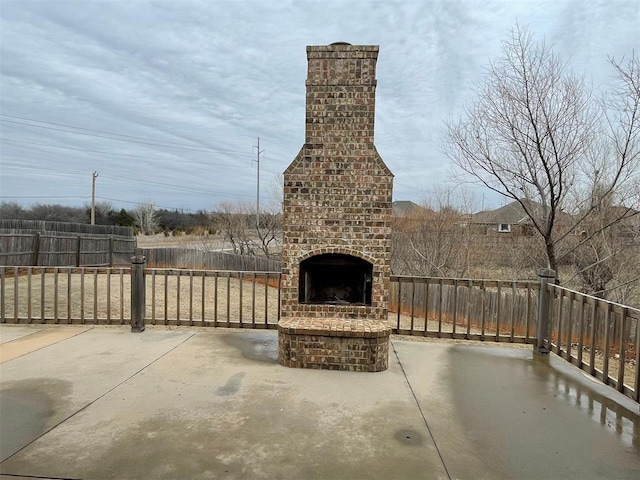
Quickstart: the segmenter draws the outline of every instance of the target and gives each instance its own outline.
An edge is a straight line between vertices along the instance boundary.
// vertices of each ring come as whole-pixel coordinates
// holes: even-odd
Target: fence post
[[[33,247],[32,264],[34,266],[38,266],[39,258],[40,246],[41,238],[41,234],[40,232],[36,232],[34,239]]]
[[[141,255],[136,255],[131,258],[132,267],[131,268],[131,332],[143,332],[145,329],[144,318],[145,320],[145,277],[144,272],[146,257]]]
[[[82,240],[82,236],[79,235],[77,238],[76,258],[76,267],[80,267],[81,261],[81,257],[82,249],[81,251]]]
[[[544,341],[549,335],[550,309],[550,301],[547,286],[549,282],[554,283],[556,275],[555,271],[548,269],[540,269],[538,272],[538,276],[540,284],[538,302],[538,315],[537,322],[536,343],[534,349],[534,353],[543,354],[549,354],[549,348],[544,347]]]

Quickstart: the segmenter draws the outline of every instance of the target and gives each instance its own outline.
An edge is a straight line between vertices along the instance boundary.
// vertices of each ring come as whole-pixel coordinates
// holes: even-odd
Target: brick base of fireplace
[[[365,319],[307,318],[294,319],[282,319],[277,327],[279,332],[278,359],[280,364],[288,367],[366,372],[378,372],[388,369],[388,359],[390,327],[386,322]]]

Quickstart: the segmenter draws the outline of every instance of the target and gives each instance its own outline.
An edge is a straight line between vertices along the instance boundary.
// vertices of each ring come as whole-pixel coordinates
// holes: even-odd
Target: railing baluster
[[[54,270],[54,323],[57,324],[59,323],[59,270],[57,266]],[[81,286],[84,287],[84,285]]]
[[[19,323],[19,268],[15,266],[14,271],[14,319],[15,323]]]
[[[589,372],[591,376],[595,376],[595,357],[596,349],[597,327],[597,301],[594,297],[593,301],[592,312],[592,320],[590,336],[590,365]]]
[[[276,323],[278,323],[280,319],[281,311],[281,281],[282,277],[281,273],[277,274],[278,293],[278,297],[277,312],[277,316]],[[268,286],[268,281],[267,284]]]
[[[264,299],[265,299],[264,310],[265,310],[264,321],[265,327],[267,326],[268,322],[268,289],[269,273],[267,272],[265,276],[265,291],[264,289],[265,294]]]
[[[481,279],[481,340],[484,341],[485,339],[486,312],[486,297],[487,293],[486,288],[485,281]]]
[[[46,297],[45,288],[45,268],[41,268],[40,274],[41,276],[40,301],[41,299],[41,323],[44,324],[45,322],[45,301]],[[3,310],[4,312],[4,307]]]
[[[181,325],[180,320],[180,313],[181,295],[180,297],[181,289],[181,269],[180,271],[179,269],[175,271],[176,277],[176,284],[177,282],[176,291],[176,325]]]
[[[107,324],[111,326],[111,274],[112,268],[110,264],[106,271],[106,289],[107,293],[106,304],[106,316]]]
[[[28,323],[32,323],[32,267],[27,267],[27,315]]]
[[[189,325],[192,326],[194,325],[193,320],[193,270],[189,270]]]
[[[556,354],[562,357],[561,350],[562,337],[563,313],[563,307],[564,291],[554,288],[554,289],[558,294],[557,322],[557,337]]]
[[[428,278],[425,284],[425,289],[424,312],[424,336],[427,336],[428,328],[428,323],[429,301],[429,293],[430,281]]]
[[[458,280],[454,279],[453,285],[454,291],[454,296],[453,317],[452,334],[452,338],[455,338],[457,321],[458,321]]]
[[[156,323],[156,268],[151,271],[151,322],[154,326]]]
[[[202,270],[201,289],[201,320],[203,327],[205,324],[205,320],[206,298],[206,272]]]
[[[230,298],[231,284],[231,273],[227,271],[226,282],[226,326],[230,328],[230,302],[231,296]]]
[[[218,326],[218,271],[214,272],[214,327]]]
[[[85,324],[85,272],[84,268],[80,268],[81,288],[81,324]],[[57,309],[55,314],[56,320],[57,324]],[[56,285],[57,283],[57,270],[56,272]],[[56,295],[57,298],[57,292]]]
[[[410,335],[413,335],[414,326],[415,306],[415,297],[416,281],[415,276],[412,280],[411,304],[410,311],[411,318],[410,321]]]
[[[472,318],[471,306],[473,286],[472,280],[468,279],[467,294],[466,325],[466,339],[469,341],[471,332],[471,316]]]
[[[605,331],[604,332],[604,341],[603,364],[603,382],[607,385],[609,385],[609,374],[608,376],[609,367],[610,339],[611,308],[611,304],[607,302],[603,302],[606,306],[604,324]]]
[[[251,302],[252,318],[252,328],[255,328],[255,324],[256,292],[256,274],[254,271],[252,274],[252,298]],[[265,290],[267,287],[267,282],[265,279]],[[266,305],[265,308],[266,310]]]
[[[73,293],[72,286],[72,273],[71,268],[67,268],[67,324],[72,324],[72,291]]]
[[[636,321],[635,346],[635,372],[633,384],[633,398],[636,402],[640,402],[640,315],[636,315]]]
[[[439,286],[438,317],[438,331],[437,335],[440,339],[442,335],[443,311],[443,280],[441,277],[439,280]]]
[[[164,288],[163,286],[164,292],[163,290],[164,298],[163,306],[164,314],[164,319],[163,321],[164,325],[168,325],[168,280],[169,282],[168,270],[164,270]]]
[[[120,320],[121,324],[124,324],[124,269],[120,267],[119,272],[119,288],[120,296],[119,294],[120,302]]]
[[[515,326],[515,314],[517,297],[516,294],[516,282],[514,281],[512,282],[511,303],[511,309],[510,316],[511,314],[510,325],[510,342],[514,344]]]
[[[399,279],[398,284],[398,289],[396,305],[397,314],[396,329],[397,333],[400,333],[401,318],[402,290],[402,283],[401,279]]]
[[[98,324],[98,276],[97,278],[98,271],[97,266],[94,270],[94,281],[93,288],[94,286],[93,293],[94,299],[93,303],[94,315],[94,320],[95,324]]]
[[[585,297],[581,296],[579,315],[579,336],[578,343],[577,362],[577,366],[582,369],[583,367],[583,359],[584,337],[584,322],[585,324],[584,313]]]
[[[5,308],[5,288],[6,284],[5,279],[5,267],[0,265],[0,323],[6,323]]]
[[[617,379],[617,390],[624,393],[624,386],[625,364],[626,355],[625,340],[625,335],[628,311],[629,308],[623,307],[621,313],[619,344],[618,372]]]
[[[525,309],[526,307],[525,316],[525,343],[530,344],[531,308],[531,288],[529,283],[527,283],[526,292],[526,304]]]
[[[239,302],[238,300],[239,308],[239,320],[240,328],[243,328],[243,282],[244,284],[243,272],[239,272],[239,276],[238,280],[239,284]]]
[[[502,292],[502,286],[500,280],[497,283],[497,291],[496,314],[496,324],[495,341],[500,343],[500,338],[501,316]]]
[[[569,301],[569,308],[567,322],[567,352],[565,358],[571,363],[572,354],[571,356],[572,348],[573,319],[574,303],[575,298],[573,290],[568,295]]]

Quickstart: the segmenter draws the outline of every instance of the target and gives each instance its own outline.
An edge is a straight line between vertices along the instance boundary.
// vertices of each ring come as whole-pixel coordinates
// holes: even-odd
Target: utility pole
[[[259,230],[260,223],[259,221],[260,211],[260,202],[259,198],[260,190],[260,154],[265,152],[260,150],[260,140],[257,136],[257,147],[253,147],[257,149],[257,161],[256,159],[257,166],[257,182],[256,205],[256,226]]]
[[[95,225],[95,191],[96,179],[98,176],[98,172],[94,171],[92,175],[92,195],[91,208],[90,223],[91,225]]]

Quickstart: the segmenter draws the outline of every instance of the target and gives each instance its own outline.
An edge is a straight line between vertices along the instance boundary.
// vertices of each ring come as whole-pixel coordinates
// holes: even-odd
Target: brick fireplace
[[[387,369],[390,328],[387,321],[389,292],[391,231],[390,226],[393,176],[374,147],[374,127],[376,82],[375,71],[379,47],[337,43],[329,46],[307,46],[308,72],[306,86],[306,125],[304,146],[284,173],[283,264],[281,292],[281,319],[279,325],[279,362],[284,366],[359,371],[380,371]]]

